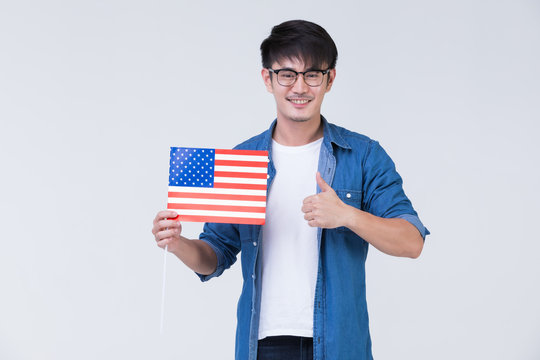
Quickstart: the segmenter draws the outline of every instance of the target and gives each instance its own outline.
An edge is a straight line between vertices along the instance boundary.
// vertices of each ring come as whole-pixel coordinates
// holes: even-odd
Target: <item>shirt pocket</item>
[[[354,207],[358,209],[361,209],[362,200],[363,192],[357,190],[339,189],[335,191],[340,200],[346,204]],[[335,229],[336,231],[341,232],[352,231],[346,227],[342,226]]]

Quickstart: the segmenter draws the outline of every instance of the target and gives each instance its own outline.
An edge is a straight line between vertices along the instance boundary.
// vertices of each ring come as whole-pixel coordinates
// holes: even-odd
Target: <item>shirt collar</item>
[[[332,124],[328,123],[326,119],[321,114],[321,120],[323,124],[323,134],[324,138],[323,142],[325,142],[328,144],[327,147],[332,143],[342,148],[347,149],[351,149],[351,148],[347,141],[342,136],[339,128]]]
[[[335,144],[340,147],[346,149],[351,149],[351,148],[347,141],[343,137],[336,126],[332,124],[328,123],[324,116],[321,115],[321,119],[323,126],[323,142],[331,151],[331,143]],[[272,134],[277,123],[277,118],[272,123],[264,138],[263,143],[263,149],[271,149]]]

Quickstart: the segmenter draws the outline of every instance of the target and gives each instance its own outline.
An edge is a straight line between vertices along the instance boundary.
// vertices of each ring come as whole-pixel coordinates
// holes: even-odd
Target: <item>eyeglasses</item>
[[[277,81],[280,85],[285,86],[292,86],[296,81],[299,75],[301,74],[306,84],[311,87],[317,87],[321,85],[323,81],[324,75],[328,73],[331,69],[321,70],[311,70],[302,72],[298,72],[293,70],[287,69],[280,69],[276,70],[268,68],[269,71],[277,75]]]

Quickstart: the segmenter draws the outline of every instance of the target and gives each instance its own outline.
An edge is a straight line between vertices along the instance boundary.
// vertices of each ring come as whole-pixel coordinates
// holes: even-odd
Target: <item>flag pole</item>
[[[164,249],[163,266],[163,273],[162,294],[161,308],[160,327],[160,334],[164,333],[163,332],[164,316],[164,306],[165,296],[166,276],[166,264],[168,248],[168,244],[167,244]]]

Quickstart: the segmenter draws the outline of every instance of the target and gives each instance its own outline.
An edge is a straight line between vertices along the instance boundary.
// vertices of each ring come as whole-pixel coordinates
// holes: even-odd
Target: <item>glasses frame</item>
[[[286,87],[289,87],[294,85],[298,79],[298,77],[301,73],[304,83],[305,81],[305,84],[311,87],[317,87],[321,86],[324,80],[324,75],[325,75],[330,72],[331,69],[329,68],[325,70],[315,69],[308,70],[303,72],[298,72],[294,70],[288,68],[278,69],[275,70],[271,68],[266,68],[268,69],[270,73],[272,73],[276,74],[276,79],[279,85]],[[294,81],[289,85],[284,85],[279,82],[279,72],[281,72],[282,71],[289,71],[295,73],[296,76]],[[317,85],[311,85],[306,82],[305,75],[305,74],[309,72],[318,72],[322,73],[323,76],[321,80],[321,83]]]

